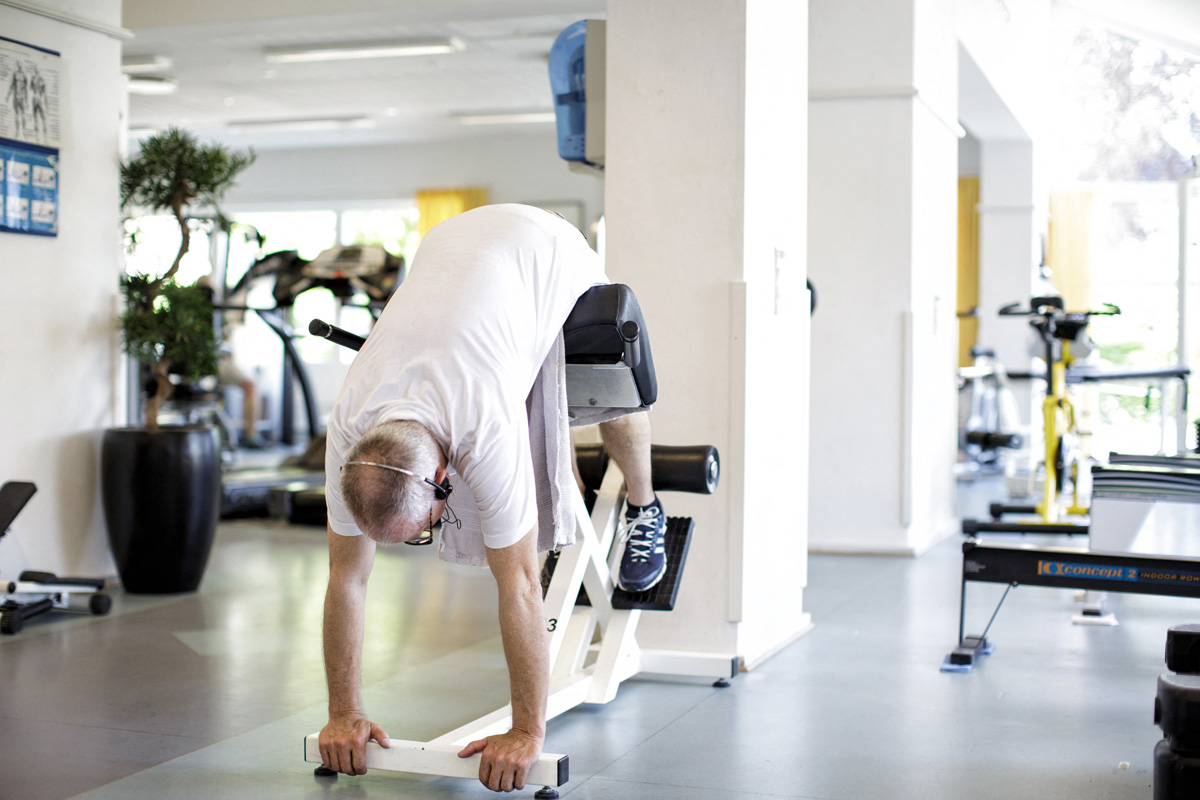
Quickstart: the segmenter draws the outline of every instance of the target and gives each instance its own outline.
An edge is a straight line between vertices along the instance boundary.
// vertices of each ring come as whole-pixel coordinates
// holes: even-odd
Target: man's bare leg
[[[662,507],[655,497],[651,477],[650,426],[647,413],[634,413],[600,425],[600,429],[606,450],[624,474],[627,491],[627,505],[624,524],[620,532],[624,545],[617,583],[624,591],[641,592],[651,588],[661,580],[667,569],[664,538],[666,527]]]
[[[651,435],[648,413],[641,412],[631,414],[600,424],[599,428],[606,452],[614,459],[624,475],[627,489],[627,500],[631,505],[644,506],[653,503],[655,497],[652,486],[650,453]]]

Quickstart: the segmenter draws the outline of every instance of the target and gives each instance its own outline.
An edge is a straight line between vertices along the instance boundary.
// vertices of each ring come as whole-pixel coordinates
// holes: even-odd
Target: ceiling
[[[429,141],[521,131],[551,131],[553,122],[471,126],[455,121],[455,115],[552,110],[545,58],[557,34],[576,20],[605,17],[605,0],[255,0],[123,0],[124,23],[136,36],[123,47],[126,57],[165,56],[172,65],[153,74],[177,82],[175,94],[130,96],[130,128],[137,132],[181,124],[203,139],[259,149],[317,147]],[[1129,35],[1147,36],[1200,56],[1200,0],[1055,0],[1059,7],[1082,12],[1093,20]],[[462,42],[462,51],[445,55],[284,64],[268,63],[263,49],[311,44],[451,37]],[[281,130],[237,126],[246,122],[336,119],[340,127],[323,130]]]
[[[545,59],[557,34],[576,20],[604,17],[605,0],[408,0],[385,2],[361,0],[234,3],[217,0],[185,4],[164,0],[124,0],[125,24],[136,36],[123,47],[126,60],[162,55],[171,65],[150,74],[177,82],[177,91],[167,95],[131,95],[129,117],[133,133],[182,125],[203,139],[259,149],[357,145],[438,140],[517,131],[553,131],[553,122],[494,125],[463,125],[454,115],[553,110]],[[453,54],[299,63],[268,63],[263,49],[327,43],[355,43],[454,37],[463,48]],[[342,122],[309,124],[318,130],[279,130],[244,123],[317,119]],[[277,15],[262,15],[274,6]]]

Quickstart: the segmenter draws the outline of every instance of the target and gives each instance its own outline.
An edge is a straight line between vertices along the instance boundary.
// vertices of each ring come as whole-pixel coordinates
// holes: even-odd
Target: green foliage
[[[219,145],[201,145],[194,136],[176,127],[145,140],[138,156],[120,167],[120,203],[127,214],[134,210],[170,211],[180,226],[181,244],[173,263],[161,276],[141,275],[123,277],[121,285],[126,303],[120,319],[126,353],[149,367],[157,380],[157,390],[147,398],[144,417],[149,428],[156,428],[158,409],[170,390],[169,371],[194,381],[216,372],[218,343],[213,322],[213,307],[210,292],[198,286],[183,286],[173,279],[190,244],[189,211],[198,206],[208,207],[215,213],[219,226],[225,221],[216,207],[239,173],[254,161],[253,153],[234,153]]]
[[[1098,346],[1100,356],[1102,360],[1114,365],[1126,365],[1131,363],[1133,354],[1146,349],[1144,343],[1133,341],[1106,343]]]
[[[218,344],[213,325],[213,305],[209,292],[198,285],[181,285],[172,280],[162,284],[153,298],[149,292],[154,280],[149,275],[128,276],[122,280],[122,291],[126,299],[126,309],[120,318],[126,353],[145,364],[167,362],[171,369],[192,382],[217,372]]]
[[[233,153],[219,145],[203,145],[192,135],[181,129],[172,127],[160,134],[151,137],[144,142],[138,156],[121,167],[120,178],[121,206],[128,211],[131,206],[150,209],[155,212],[170,210],[178,216],[187,205],[217,205],[223,196],[233,185],[237,175],[254,161],[254,153]]]

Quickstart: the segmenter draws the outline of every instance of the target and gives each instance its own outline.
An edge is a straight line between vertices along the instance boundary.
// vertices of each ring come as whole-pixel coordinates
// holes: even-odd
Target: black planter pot
[[[162,427],[155,431],[138,428],[107,429],[103,435],[101,476],[103,503],[110,546],[125,590],[132,593],[162,594],[194,591],[198,587],[207,563],[219,517],[221,496],[219,435],[215,428]]]

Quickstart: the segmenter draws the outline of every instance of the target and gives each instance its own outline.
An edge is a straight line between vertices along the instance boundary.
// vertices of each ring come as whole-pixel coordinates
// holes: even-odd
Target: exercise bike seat
[[[593,287],[580,296],[563,326],[567,371],[568,405],[617,408],[648,408],[656,401],[657,384],[645,321],[634,292],[624,284],[606,284]]]

